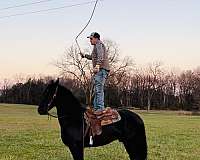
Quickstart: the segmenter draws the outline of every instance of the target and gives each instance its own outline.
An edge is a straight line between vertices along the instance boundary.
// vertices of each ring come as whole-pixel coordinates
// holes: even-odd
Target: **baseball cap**
[[[95,32],[93,32],[90,34],[91,35],[86,38],[92,38],[92,37],[100,39],[100,37],[99,33]]]

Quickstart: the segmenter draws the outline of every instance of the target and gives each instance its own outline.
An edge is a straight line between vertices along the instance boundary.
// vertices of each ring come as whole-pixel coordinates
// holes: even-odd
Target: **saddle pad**
[[[84,116],[86,120],[86,123],[93,121],[100,121],[101,126],[107,125],[117,122],[121,120],[121,117],[117,111],[118,110],[112,109],[109,107],[105,108],[104,110],[100,111],[94,111],[94,110],[90,108],[85,112],[85,116]]]

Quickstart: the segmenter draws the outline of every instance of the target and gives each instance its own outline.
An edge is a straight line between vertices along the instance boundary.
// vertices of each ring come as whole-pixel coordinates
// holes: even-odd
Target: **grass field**
[[[56,119],[47,120],[47,116],[41,116],[37,114],[36,106],[16,105],[0,104],[0,160],[72,160],[72,158],[67,147],[62,142],[60,138],[60,128]],[[181,116],[171,112],[151,112],[147,113],[139,113],[145,121],[148,144],[148,160],[200,160],[200,116]],[[129,160],[128,156],[123,146],[120,142],[116,141],[113,143],[103,147],[85,149],[85,160]]]

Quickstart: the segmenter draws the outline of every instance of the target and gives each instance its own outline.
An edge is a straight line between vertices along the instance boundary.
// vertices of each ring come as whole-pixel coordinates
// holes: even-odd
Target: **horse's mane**
[[[63,94],[64,95],[68,97],[68,101],[69,100],[71,101],[69,103],[74,105],[81,106],[81,104],[77,97],[75,97],[71,90],[70,90],[64,86],[59,84],[59,87],[61,91]]]

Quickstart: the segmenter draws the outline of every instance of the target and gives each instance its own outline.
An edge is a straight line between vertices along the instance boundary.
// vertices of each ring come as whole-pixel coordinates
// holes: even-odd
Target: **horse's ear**
[[[59,83],[59,79],[58,77],[55,83],[57,86]]]

